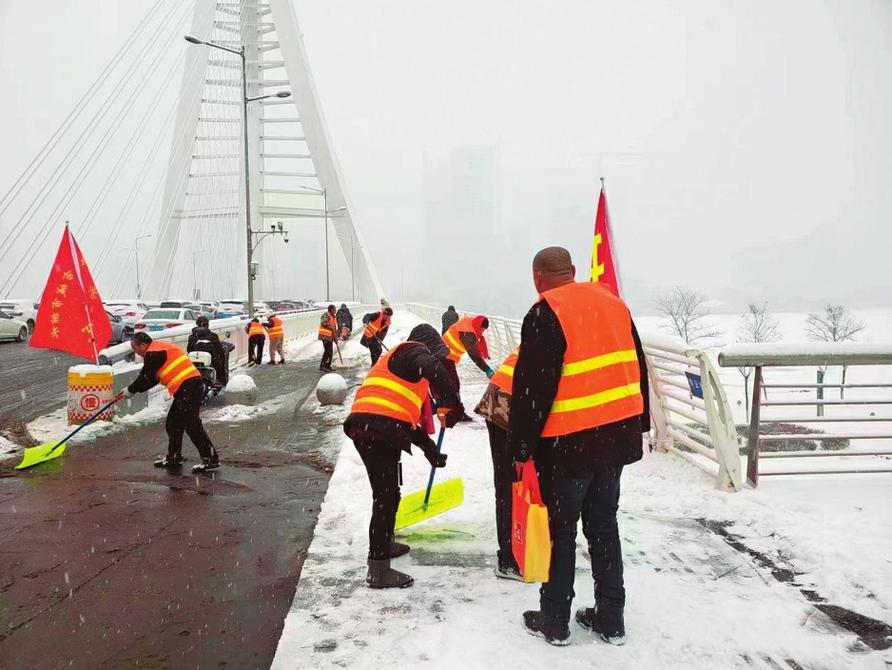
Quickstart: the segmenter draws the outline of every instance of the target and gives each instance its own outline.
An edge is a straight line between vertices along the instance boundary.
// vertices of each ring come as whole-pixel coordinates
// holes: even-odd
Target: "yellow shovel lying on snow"
[[[426,489],[416,491],[401,498],[396,517],[395,530],[416,524],[429,518],[439,515],[462,504],[463,500],[463,481],[459,478],[450,479],[436,485],[433,484],[436,468],[432,467]],[[437,454],[440,454],[445,432],[445,427],[441,427],[437,442]]]
[[[63,454],[67,446],[67,441],[74,437],[78,432],[91,423],[96,420],[99,416],[124,396],[120,394],[101,408],[73,431],[61,440],[57,442],[48,442],[35,447],[27,448],[24,450],[23,459],[14,469],[21,470],[57,458]]]

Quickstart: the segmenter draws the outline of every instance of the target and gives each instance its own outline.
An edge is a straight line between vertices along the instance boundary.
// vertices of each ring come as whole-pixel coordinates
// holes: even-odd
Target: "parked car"
[[[107,310],[106,311],[112,330],[112,334],[110,339],[108,345],[118,344],[128,340],[133,331],[132,326],[124,322],[123,318]]]
[[[245,314],[245,305],[244,301],[238,300],[222,300],[219,304],[217,318],[226,318],[236,316],[240,316]]]
[[[128,324],[132,327],[143,315],[149,309],[148,305],[143,302],[136,300],[107,301],[104,305],[107,311],[122,318],[123,322]]]
[[[135,332],[145,331],[150,332],[160,331],[165,329],[194,323],[198,316],[190,309],[159,309],[148,310],[134,327]]]
[[[273,310],[266,303],[262,302],[258,302],[254,301],[254,316],[259,317],[268,317],[273,314]]]
[[[299,309],[294,303],[285,301],[287,302],[280,302],[276,305],[275,310],[277,312],[284,312],[295,311]]]
[[[5,299],[0,302],[0,309],[13,319],[17,319],[25,322],[30,330],[33,331],[39,307],[39,303],[32,300],[22,299]]]
[[[187,300],[173,299],[163,300],[159,305],[159,308],[184,308],[192,302]]]
[[[29,332],[29,327],[27,322],[14,318],[0,309],[0,340],[14,340],[21,343],[27,339]]]
[[[202,315],[206,316],[207,318],[212,320],[216,318],[219,308],[216,302],[201,302],[200,304]]]

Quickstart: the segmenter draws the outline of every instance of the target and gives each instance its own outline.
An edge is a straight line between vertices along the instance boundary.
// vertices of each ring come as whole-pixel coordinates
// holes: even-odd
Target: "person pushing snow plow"
[[[344,432],[353,442],[365,466],[372,489],[373,507],[369,530],[369,543],[367,584],[371,588],[404,588],[413,585],[413,577],[390,568],[390,560],[409,552],[410,546],[394,541],[394,526],[400,501],[399,478],[399,462],[402,450],[411,453],[411,445],[419,446],[433,467],[445,467],[446,456],[440,453],[425,429],[420,426],[423,403],[427,402],[431,388],[437,392],[439,400],[438,416],[443,427],[452,428],[464,413],[464,409],[441,362],[448,353],[435,329],[426,323],[412,329],[407,341],[396,346],[378,360],[357,392],[351,411],[344,424]]]
[[[132,397],[136,393],[147,391],[159,383],[166,387],[173,400],[168,412],[165,427],[169,440],[167,456],[154,461],[156,467],[177,467],[185,460],[181,453],[184,432],[188,434],[202,457],[202,462],[192,467],[192,472],[202,472],[219,467],[219,458],[214,446],[204,429],[199,414],[204,390],[200,373],[181,348],[171,343],[153,340],[147,333],[139,332],[131,337],[131,349],[143,359],[143,366],[137,379],[119,394],[120,398]]]

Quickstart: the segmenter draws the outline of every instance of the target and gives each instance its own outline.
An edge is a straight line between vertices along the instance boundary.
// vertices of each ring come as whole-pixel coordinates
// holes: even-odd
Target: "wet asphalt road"
[[[18,424],[27,422],[64,404],[66,400],[67,384],[67,371],[69,367],[86,361],[61,352],[31,348],[26,343],[0,342],[0,429],[11,429],[14,433]]]
[[[197,454],[187,439],[183,452],[191,459],[181,473],[170,473],[152,467],[151,458],[165,450],[166,438],[160,424],[132,430],[69,449],[63,458],[21,474],[0,465],[0,664],[0,668],[266,668],[271,662],[327,486],[341,434],[339,413],[315,411],[315,399],[307,400],[318,377],[315,360],[255,370],[262,400],[286,392],[281,408],[273,414],[243,422],[208,424],[225,466],[213,474],[195,476],[187,473]],[[364,364],[343,374],[350,383],[368,367]]]

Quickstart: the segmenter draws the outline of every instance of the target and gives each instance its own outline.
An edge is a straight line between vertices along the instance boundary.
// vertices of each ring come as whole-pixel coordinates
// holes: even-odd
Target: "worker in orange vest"
[[[512,552],[511,534],[512,518],[512,486],[516,479],[516,472],[513,455],[508,445],[508,421],[510,409],[514,368],[518,355],[519,347],[514,349],[499,367],[495,371],[475,411],[486,418],[493,468],[498,551],[495,571],[496,577],[524,581]]]
[[[482,314],[473,317],[467,316],[461,318],[449,328],[443,336],[443,340],[449,350],[446,366],[456,388],[460,389],[460,383],[456,366],[466,352],[480,370],[490,377],[495,373],[486,362],[489,355],[488,348],[484,335],[489,326],[488,318]]]
[[[382,351],[382,343],[387,334],[393,313],[391,306],[384,306],[381,311],[373,313],[366,324],[360,343],[369,349],[372,366],[376,363],[381,355]],[[382,305],[385,301],[382,297]]]
[[[413,577],[390,568],[390,560],[408,552],[410,546],[394,541],[394,524],[400,500],[399,479],[399,463],[402,450],[411,453],[411,445],[419,446],[433,467],[445,467],[446,455],[438,453],[436,445],[421,425],[423,404],[428,401],[429,390],[435,390],[440,398],[437,413],[443,427],[452,428],[464,410],[442,364],[447,352],[436,330],[428,324],[420,324],[411,331],[407,341],[397,345],[377,361],[356,394],[351,411],[344,424],[344,431],[353,442],[366,468],[372,490],[373,506],[370,524],[367,585],[372,588],[404,588],[412,585]]]
[[[569,624],[575,574],[576,534],[580,515],[588,544],[595,587],[595,606],[576,611],[576,623],[609,644],[625,643],[623,564],[616,518],[623,467],[642,458],[642,433],[649,431],[647,370],[643,350],[626,304],[601,283],[575,282],[575,268],[566,249],[552,246],[537,253],[532,264],[534,286],[541,297],[524,318],[518,357],[514,367],[509,424],[509,446],[518,461],[534,459],[544,503],[548,509],[552,545],[549,581],[540,588],[540,608],[523,613],[526,630],[559,647],[570,643]]]
[[[202,457],[202,462],[192,467],[192,472],[202,472],[219,467],[219,459],[215,448],[203,426],[199,414],[204,392],[200,373],[181,348],[169,342],[155,341],[145,332],[138,332],[131,337],[131,347],[135,353],[143,358],[143,366],[136,380],[119,393],[121,398],[130,397],[136,393],[147,391],[159,383],[165,386],[173,401],[168,411],[165,427],[169,439],[167,456],[154,461],[155,467],[176,467],[185,460],[181,452],[184,431],[189,437]]]
[[[274,314],[269,316],[268,320],[264,327],[267,329],[269,340],[269,355],[270,359],[268,364],[277,364],[276,356],[278,353],[279,359],[278,364],[285,364],[283,341],[284,343],[284,327],[282,319]]]
[[[318,370],[328,372],[332,372],[333,346],[337,332],[337,326],[336,309],[335,305],[330,304],[326,312],[322,315],[318,332],[318,338],[323,344],[323,356]]]
[[[249,366],[258,365],[262,364],[262,355],[266,337],[266,331],[259,318],[254,317],[246,326],[245,330],[248,336],[248,340]]]

